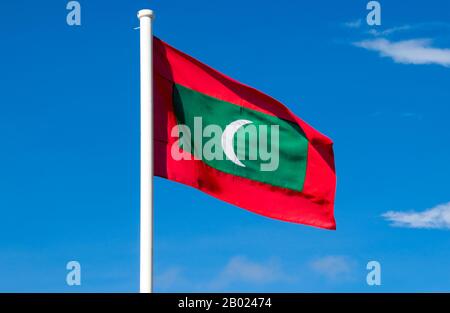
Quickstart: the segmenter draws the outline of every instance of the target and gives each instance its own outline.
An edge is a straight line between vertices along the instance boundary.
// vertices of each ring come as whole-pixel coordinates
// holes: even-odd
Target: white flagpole
[[[153,288],[153,266],[152,262],[153,252],[153,150],[153,99],[152,91],[153,87],[152,74],[152,27],[153,11],[145,9],[138,12],[138,17],[140,21],[140,85],[141,105],[140,112],[141,116],[140,123],[140,191],[140,293],[151,293]]]

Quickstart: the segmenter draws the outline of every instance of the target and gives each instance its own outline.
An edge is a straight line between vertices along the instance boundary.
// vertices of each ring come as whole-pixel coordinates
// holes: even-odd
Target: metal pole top
[[[148,17],[153,18],[154,15],[152,10],[148,9],[141,9],[143,10],[139,10],[137,15],[140,20],[143,17]]]

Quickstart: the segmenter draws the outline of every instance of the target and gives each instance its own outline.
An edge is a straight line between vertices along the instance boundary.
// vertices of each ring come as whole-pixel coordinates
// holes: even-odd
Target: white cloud
[[[390,221],[392,226],[400,227],[415,228],[445,229],[450,229],[450,201],[449,203],[438,205],[430,209],[420,212],[405,212],[391,211],[387,212],[382,215],[386,220]]]
[[[360,28],[362,23],[362,20],[360,19],[356,19],[358,20],[355,20],[343,23],[344,26],[348,28]]]
[[[393,42],[386,39],[376,39],[372,40],[366,40],[354,43],[355,46],[370,50],[379,52],[380,55],[384,57],[391,57],[396,63],[411,64],[438,64],[446,67],[450,67],[450,49],[435,48],[431,46],[432,41],[428,39],[416,39]]]
[[[217,277],[209,284],[211,289],[221,289],[226,288],[235,283],[246,283],[262,285],[278,281],[288,281],[288,276],[283,273],[279,264],[275,260],[271,260],[260,263],[252,261],[242,256],[236,256],[231,258]]]
[[[322,275],[331,280],[347,279],[351,276],[355,263],[354,261],[349,258],[345,256],[324,256],[326,257],[319,258],[315,260],[310,263],[310,267],[316,272]]]

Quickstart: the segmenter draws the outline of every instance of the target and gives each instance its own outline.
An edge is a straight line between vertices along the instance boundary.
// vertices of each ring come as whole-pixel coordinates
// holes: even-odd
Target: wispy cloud
[[[404,32],[424,32],[431,31],[434,33],[443,31],[447,32],[450,28],[450,23],[444,22],[434,22],[428,22],[413,24],[409,24],[391,27],[383,30],[372,28],[366,32],[375,36],[387,36],[391,35],[395,33]]]
[[[450,49],[436,48],[431,46],[432,41],[428,39],[416,39],[393,42],[386,39],[375,39],[373,40],[366,40],[354,43],[355,46],[369,50],[378,52],[383,57],[391,57],[396,63],[411,64],[435,64],[447,67],[450,67]]]
[[[270,259],[262,262],[258,262],[251,260],[244,256],[234,256],[222,267],[217,270],[214,274],[199,280],[187,274],[190,274],[177,266],[172,266],[159,273],[155,277],[155,286],[158,291],[165,292],[185,292],[187,291],[212,292],[228,290],[239,291],[246,288],[257,289],[275,283],[287,283],[295,281],[296,279],[285,273],[277,259]]]
[[[350,21],[343,23],[343,27],[344,26],[348,28],[360,28],[362,24],[362,20],[361,19],[357,19],[357,20]]]
[[[438,205],[430,209],[424,211],[418,212],[413,211],[407,212],[391,211],[387,212],[382,215],[386,220],[390,221],[392,226],[398,227],[417,228],[440,229],[450,229],[450,202],[444,204]]]
[[[422,115],[414,112],[403,112],[399,115],[402,117],[406,119],[421,120],[423,119]]]
[[[440,21],[418,23],[414,24],[407,24],[394,26],[384,29],[380,26],[381,27],[371,27],[363,22],[360,18],[342,23],[341,25],[347,28],[356,30],[360,29],[361,33],[369,34],[378,37],[386,37],[396,33],[425,32],[429,32],[431,31],[435,34],[441,32],[447,32],[450,28],[450,23],[446,22],[438,22]]]
[[[312,270],[320,274],[333,281],[338,280],[346,279],[350,278],[355,264],[353,260],[345,256],[335,256],[327,256],[313,260],[310,264]]]
[[[183,277],[181,267],[171,267],[161,272],[155,276],[155,285],[160,291],[164,291],[171,290],[175,288],[182,288],[180,289],[186,288],[187,282],[185,278]]]
[[[398,26],[390,28],[383,30],[378,30],[374,28],[371,29],[366,32],[374,36],[387,36],[401,31],[405,31],[413,29],[413,26],[409,25],[401,25],[403,26]]]
[[[243,256],[236,256],[230,259],[218,276],[209,283],[208,289],[225,289],[236,283],[241,283],[263,285],[279,281],[289,281],[288,275],[284,274],[279,263],[275,260],[269,260],[265,262],[254,262]]]

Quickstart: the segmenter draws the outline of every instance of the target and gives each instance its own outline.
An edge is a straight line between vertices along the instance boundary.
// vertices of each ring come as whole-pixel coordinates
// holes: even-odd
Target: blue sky
[[[199,1],[82,1],[82,26],[70,28],[66,23],[66,1],[21,1],[3,2],[0,7],[1,17],[0,170],[0,291],[137,292],[139,284],[139,37],[136,11],[147,6],[156,12],[155,35],[215,68],[280,100],[311,125],[334,140],[338,182],[335,209],[338,229],[334,232],[268,219],[219,201],[191,188],[158,178],[155,183],[155,291],[214,291],[333,292],[450,291],[450,285],[450,222],[449,167],[450,137],[448,118],[450,111],[450,50],[449,2],[444,0],[382,1],[382,26],[370,27],[365,22],[367,1]],[[79,260],[82,270],[82,286],[66,286],[66,262]],[[372,260],[380,261],[382,271],[382,286],[366,285],[366,263]]]

